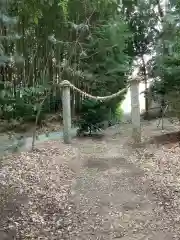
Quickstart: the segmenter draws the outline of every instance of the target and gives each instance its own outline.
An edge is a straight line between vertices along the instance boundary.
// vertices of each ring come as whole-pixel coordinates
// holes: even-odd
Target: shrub
[[[82,133],[88,132],[91,136],[92,132],[95,132],[101,130],[103,126],[102,122],[108,118],[108,113],[109,111],[105,103],[103,103],[99,101],[88,99],[84,99],[80,110],[80,119],[78,122],[79,129],[78,130],[77,135],[79,135]]]
[[[124,113],[122,108],[121,105],[122,104],[119,104],[116,109],[115,112],[115,116],[118,121],[120,121],[122,119],[123,115],[123,113]]]

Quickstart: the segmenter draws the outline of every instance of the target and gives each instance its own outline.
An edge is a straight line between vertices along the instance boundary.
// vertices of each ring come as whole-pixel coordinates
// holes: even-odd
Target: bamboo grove
[[[11,1],[4,1],[4,12],[1,12],[1,33],[2,35],[1,42],[4,52],[4,56],[8,56],[9,59],[4,58],[3,64],[1,64],[1,114],[3,118],[33,118],[42,99],[46,94],[50,92],[49,97],[45,103],[43,108],[44,112],[58,111],[61,105],[61,95],[58,85],[63,79],[69,80],[78,87],[90,93],[100,94],[111,93],[125,86],[126,80],[125,74],[130,70],[131,59],[124,52],[126,45],[126,41],[130,34],[126,25],[118,11],[118,3],[114,1],[81,1],[77,0],[66,1],[68,0],[61,1],[57,0],[53,1]],[[80,95],[72,93],[72,108],[73,114],[76,114],[81,103]],[[17,21],[13,18],[17,16]],[[120,34],[124,37],[119,38]]]
[[[34,120],[41,102],[46,97],[43,107],[42,116],[47,113],[61,111],[61,92],[58,85],[65,79],[68,80],[77,87],[91,94],[102,96],[114,93],[123,88],[126,87],[128,78],[133,70],[133,63],[136,58],[143,60],[139,63],[142,77],[142,81],[146,81],[149,74],[154,71],[152,66],[154,62],[150,62],[150,67],[143,62],[144,55],[157,51],[157,39],[160,38],[162,30],[155,27],[160,22],[161,6],[160,1],[156,0],[143,1],[95,0],[30,0],[26,1],[22,0],[0,0],[0,20],[1,22],[0,33],[0,114],[2,119],[13,119]],[[77,116],[82,102],[82,97],[77,93],[71,92],[72,115]],[[114,111],[117,105],[122,99],[122,97],[109,102],[109,107]]]

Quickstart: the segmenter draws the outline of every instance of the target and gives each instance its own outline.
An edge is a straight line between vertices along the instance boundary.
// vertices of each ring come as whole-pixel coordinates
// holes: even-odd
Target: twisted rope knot
[[[94,96],[83,91],[78,88],[67,80],[65,80],[60,83],[60,87],[69,87],[78,92],[83,96],[87,97],[91,99],[103,101],[109,100],[117,97],[122,94],[126,92],[129,87],[129,85],[125,88],[120,90],[116,93],[106,96]]]

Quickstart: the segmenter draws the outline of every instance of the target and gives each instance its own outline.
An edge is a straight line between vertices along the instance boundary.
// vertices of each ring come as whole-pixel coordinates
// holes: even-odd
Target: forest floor
[[[0,120],[0,134],[8,134],[6,133],[15,134],[19,134],[27,136],[32,136],[35,126],[35,121],[27,122],[22,121],[13,119],[9,121],[5,120]],[[63,129],[62,122],[62,118],[60,113],[56,113],[58,114],[47,114],[45,119],[43,120],[42,121],[41,125],[36,126],[37,130],[37,131],[39,134],[47,132],[47,131],[50,132],[58,131]]]
[[[165,132],[157,129],[155,120],[143,124],[142,131],[143,145],[134,147],[131,143],[131,128],[130,124],[117,125],[106,130],[102,138],[92,138],[73,139],[72,145],[65,145],[60,141],[50,141],[37,146],[37,151],[10,155],[2,158],[0,174],[0,240],[20,239],[25,240],[43,239],[54,240],[129,240],[163,240],[180,239],[180,151],[178,135],[167,135],[171,132],[176,131],[178,127],[165,121]],[[163,134],[164,138],[155,137]]]

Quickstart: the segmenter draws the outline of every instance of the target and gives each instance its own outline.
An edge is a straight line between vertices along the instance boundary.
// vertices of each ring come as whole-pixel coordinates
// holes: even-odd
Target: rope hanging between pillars
[[[132,108],[131,111],[132,119],[133,133],[132,135],[135,142],[140,142],[141,140],[140,118],[139,95],[139,80],[135,79],[132,79],[127,87],[111,95],[105,96],[104,97],[98,96],[94,96],[87,93],[74,86],[73,84],[66,80],[62,81],[60,85],[63,91],[62,97],[63,107],[63,126],[64,126],[63,130],[63,134],[64,142],[66,143],[70,143],[71,141],[71,119],[70,92],[70,88],[78,92],[83,96],[96,100],[104,101],[112,99],[126,92],[130,86],[131,92],[131,104]]]

